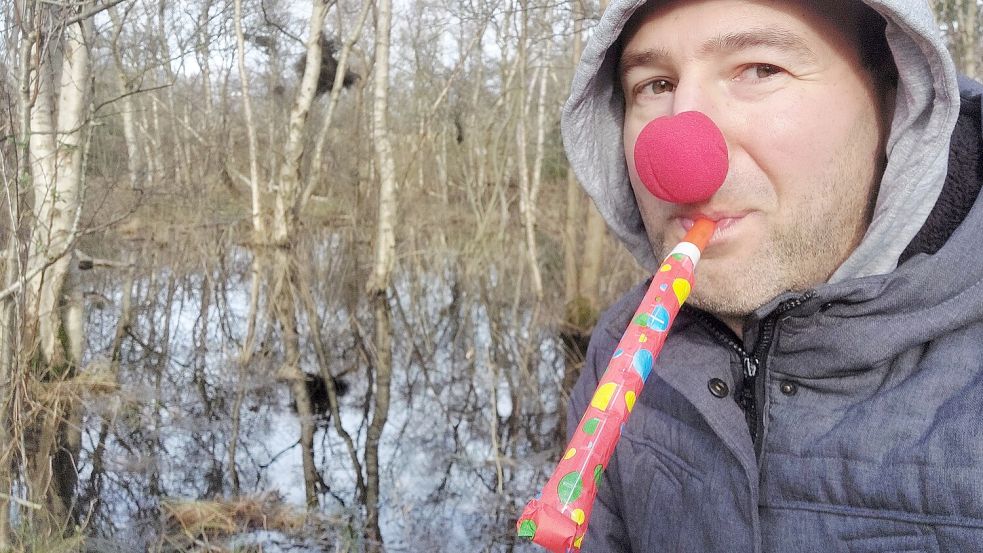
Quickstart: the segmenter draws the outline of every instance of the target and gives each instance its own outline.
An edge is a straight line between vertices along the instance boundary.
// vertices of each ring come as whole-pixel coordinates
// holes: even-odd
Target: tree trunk
[[[526,254],[532,277],[533,290],[537,298],[543,298],[543,285],[538,260],[538,251],[535,233],[535,200],[531,188],[527,157],[527,142],[526,119],[528,99],[526,91],[528,86],[527,75],[528,10],[526,0],[520,0],[521,24],[521,33],[518,46],[518,57],[520,84],[518,91],[518,103],[516,127],[516,146],[517,170],[519,174],[519,194],[520,212],[525,233]]]
[[[16,428],[12,427],[15,390],[15,378],[19,377],[17,364],[19,349],[21,307],[12,295],[0,301],[0,326],[0,416],[0,495],[0,514],[0,553],[11,551],[11,505],[7,498],[12,495],[15,476],[15,452],[21,439]],[[26,0],[19,6],[22,16],[19,29],[18,86],[18,113],[17,189],[11,203],[10,226],[14,231],[9,233],[7,239],[3,277],[4,289],[8,289],[20,280],[22,276],[19,255],[19,231],[22,226],[22,196],[27,192],[21,183],[30,183],[30,155],[31,111],[35,89],[32,85],[32,54],[39,39],[39,33],[35,26],[35,6]]]
[[[235,0],[235,27],[237,51],[237,61],[241,87],[244,114],[248,140],[251,200],[251,211],[254,235],[257,243],[266,240],[266,231],[261,209],[262,209],[259,185],[258,150],[256,127],[253,116],[249,79],[245,64],[245,41],[242,26],[242,0]]]
[[[292,236],[297,219],[299,201],[302,196],[300,182],[301,159],[304,153],[305,133],[308,115],[314,99],[321,65],[322,54],[320,40],[328,5],[325,0],[314,0],[306,45],[306,62],[298,93],[296,97],[290,114],[288,131],[282,164],[279,175],[279,187],[275,198],[274,215],[274,244],[285,245]]]
[[[313,438],[316,430],[314,416],[304,374],[300,367],[300,338],[297,319],[297,304],[295,279],[296,261],[290,258],[291,252],[278,248],[274,253],[272,268],[274,284],[272,293],[275,316],[281,330],[281,336],[284,346],[285,361],[280,373],[289,383],[301,428],[301,435],[300,439],[306,503],[308,508],[315,509],[319,506],[317,493],[320,480],[315,463],[313,451]]]
[[[338,59],[334,81],[329,96],[328,105],[315,143],[308,182],[295,207],[294,217],[299,217],[310,198],[315,188],[320,181],[323,158],[324,146],[343,87],[344,80],[348,67],[348,58],[353,47],[360,37],[372,3],[365,2],[354,30],[342,46]]]
[[[82,166],[82,132],[85,127],[90,72],[87,40],[91,40],[91,19],[65,26],[61,45],[49,44],[50,54],[62,56],[56,122],[54,116],[54,75],[52,59],[39,51],[33,57],[37,61],[37,98],[31,113],[30,151],[34,200],[34,222],[27,260],[28,275],[25,306],[27,338],[24,342],[26,359],[35,360],[39,381],[50,382],[73,377],[80,360],[83,339],[78,301],[70,274],[75,240],[78,229],[78,212],[83,191]],[[77,432],[69,430],[79,415],[73,400],[42,390],[40,400],[43,407],[30,431],[32,437],[28,465],[28,484],[30,496],[47,507],[47,519],[38,522],[52,533],[69,522],[69,511],[77,479],[76,462],[79,444]]]
[[[367,550],[371,552],[384,551],[384,546],[379,521],[380,494],[379,445],[388,416],[390,400],[390,386],[392,374],[391,321],[387,295],[395,260],[395,227],[397,206],[395,165],[388,122],[389,55],[392,11],[391,0],[379,0],[376,12],[374,71],[373,138],[380,188],[373,271],[368,283],[367,291],[375,316],[375,332],[372,364],[375,372],[375,397],[373,415],[366,434],[365,454],[366,476],[366,532]]]
[[[124,20],[119,17],[118,11],[114,5],[108,11],[115,27],[111,47],[115,70],[115,77],[122,104],[121,114],[123,126],[123,132],[127,153],[128,174],[131,188],[135,190],[142,188],[145,175],[140,156],[140,150],[134,117],[136,107],[132,95],[134,89],[126,73],[122,57],[122,48],[119,41],[123,28]]]

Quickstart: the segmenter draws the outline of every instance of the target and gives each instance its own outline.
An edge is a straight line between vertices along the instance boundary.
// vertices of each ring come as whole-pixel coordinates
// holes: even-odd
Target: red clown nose
[[[674,203],[697,203],[709,200],[724,182],[728,169],[728,151],[723,135],[716,125],[705,115],[699,112],[691,111],[672,116],[660,117],[649,122],[640,133],[634,148],[634,162],[640,180],[653,195],[664,201]]]

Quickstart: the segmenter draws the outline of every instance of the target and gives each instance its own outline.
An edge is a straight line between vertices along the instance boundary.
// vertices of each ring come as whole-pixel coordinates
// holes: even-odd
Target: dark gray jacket
[[[845,278],[801,295],[786,294],[758,309],[739,338],[694,309],[681,313],[629,420],[603,480],[582,551],[689,552],[899,553],[983,551],[983,199],[978,199],[983,173],[980,85],[964,80],[960,115],[949,147],[948,170],[937,202],[899,255],[897,268],[885,274]],[[572,397],[572,421],[583,412],[645,288],[640,284],[605,313],[594,331],[583,372]],[[749,420],[735,399],[753,393],[757,408]]]

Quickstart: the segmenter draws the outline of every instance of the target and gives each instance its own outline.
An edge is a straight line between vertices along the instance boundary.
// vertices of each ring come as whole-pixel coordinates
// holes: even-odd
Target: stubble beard
[[[830,204],[824,209],[812,209],[788,218],[791,223],[771,225],[765,230],[764,242],[751,249],[752,254],[738,257],[732,255],[716,259],[712,250],[696,269],[693,291],[688,301],[690,305],[712,314],[723,320],[741,320],[784,292],[804,292],[825,283],[861,241],[869,222],[873,204],[868,198],[858,197],[845,204]],[[676,244],[667,244],[663,235],[660,240],[665,257]],[[832,186],[820,186],[817,196],[832,193]],[[856,183],[871,179],[871,175],[853,175]],[[818,197],[816,202],[809,202],[813,207],[825,205]]]

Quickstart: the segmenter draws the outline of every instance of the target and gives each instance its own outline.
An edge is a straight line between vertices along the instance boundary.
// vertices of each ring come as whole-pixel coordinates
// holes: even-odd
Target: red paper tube
[[[652,369],[678,311],[689,295],[693,282],[693,271],[715,229],[715,222],[700,218],[666,258],[653,280],[617,348],[561,460],[540,495],[528,503],[517,523],[518,536],[528,539],[554,553],[579,553],[599,483],[621,434],[622,429]]]

